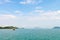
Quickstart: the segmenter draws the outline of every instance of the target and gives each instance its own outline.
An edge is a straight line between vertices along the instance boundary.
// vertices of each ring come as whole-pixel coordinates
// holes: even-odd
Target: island
[[[60,27],[57,26],[52,29],[60,29]]]
[[[18,27],[10,26],[3,26],[5,27],[0,26],[0,29],[18,29]]]

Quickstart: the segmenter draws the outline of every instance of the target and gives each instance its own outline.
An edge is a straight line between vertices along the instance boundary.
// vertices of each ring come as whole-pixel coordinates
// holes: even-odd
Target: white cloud
[[[13,12],[21,16],[23,15],[23,12],[18,10],[17,10]]]
[[[11,2],[11,0],[4,0],[4,2]]]
[[[12,26],[16,26],[15,22],[17,19],[18,18],[14,15],[8,14],[4,14],[0,15],[0,26],[4,26],[8,25]]]
[[[24,17],[22,16],[23,20],[22,20],[24,23],[22,26],[25,25],[25,26],[30,28],[30,27],[35,27],[38,26],[39,27],[41,26],[41,28],[52,28],[52,26],[54,27],[55,26],[57,25],[56,21],[60,20],[60,15],[59,12],[58,12],[59,10],[56,11],[47,11],[43,13],[39,13],[40,15],[36,15],[33,13],[31,15],[29,14],[30,16],[25,16]],[[37,14],[38,11],[36,13]],[[29,26],[31,26],[29,27]],[[33,15],[32,15],[33,14]]]
[[[13,2],[10,0],[0,0],[0,4],[3,4]]]
[[[20,11],[16,10],[15,13],[18,14],[23,13]]]
[[[0,15],[0,20],[4,20],[13,19],[17,17],[13,15],[12,15]]]
[[[42,2],[42,0],[26,0],[18,3],[22,4],[37,4]]]
[[[16,16],[13,15],[2,15],[0,16],[0,24],[5,24],[5,25],[15,25],[19,27],[25,27],[25,28],[34,28],[34,27],[40,27],[40,28],[51,28],[57,25],[60,25],[60,22],[58,22],[58,19],[60,21],[60,11],[59,10],[56,10],[56,11],[43,11],[43,12],[40,12],[38,11],[35,13],[35,10],[33,12],[31,12],[32,14],[29,14],[30,16],[28,16],[26,15],[24,16],[22,15],[21,16],[19,15],[17,16],[17,19]],[[18,13],[19,14],[20,13],[20,11],[16,11],[16,13]],[[40,11],[42,11],[40,10]],[[39,14],[37,15],[37,14]],[[12,20],[12,19],[14,19]],[[38,12],[39,12],[39,13]],[[36,14],[36,15],[35,15]],[[9,20],[8,19],[9,19]],[[3,21],[2,21],[3,20]]]
[[[42,10],[35,10],[36,13],[41,13],[45,11]]]
[[[56,12],[60,14],[60,10],[59,10]]]
[[[42,7],[38,6],[34,9],[42,9]]]
[[[37,18],[44,19],[52,19],[50,20],[56,19],[60,19],[60,10],[54,11],[46,11],[37,9],[35,10],[29,13],[31,14],[28,15],[36,16]]]
[[[47,19],[60,19],[60,15],[58,11],[60,10],[56,11],[49,11],[41,15],[47,17]]]

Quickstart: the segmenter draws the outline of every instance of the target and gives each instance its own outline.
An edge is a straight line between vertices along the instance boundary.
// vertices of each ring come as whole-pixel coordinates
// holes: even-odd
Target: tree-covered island
[[[60,29],[60,26],[56,26],[52,29]]]
[[[18,27],[10,26],[3,26],[5,27],[0,26],[0,29],[18,29]]]

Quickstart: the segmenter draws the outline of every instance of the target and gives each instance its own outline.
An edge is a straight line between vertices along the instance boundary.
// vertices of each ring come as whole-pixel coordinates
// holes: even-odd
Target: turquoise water
[[[14,31],[12,30],[6,29],[8,30],[4,29],[5,30],[1,29],[0,30],[0,40],[60,40],[60,30],[56,29],[18,29]]]

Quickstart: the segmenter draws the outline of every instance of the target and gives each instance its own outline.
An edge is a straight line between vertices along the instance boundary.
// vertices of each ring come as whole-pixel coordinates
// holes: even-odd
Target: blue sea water
[[[8,29],[0,29],[0,40],[60,40],[60,29],[16,29],[15,31]]]

